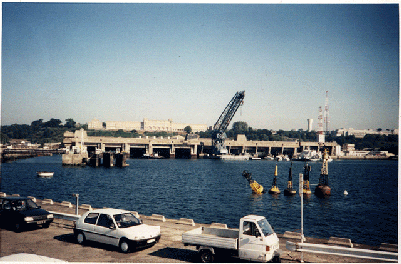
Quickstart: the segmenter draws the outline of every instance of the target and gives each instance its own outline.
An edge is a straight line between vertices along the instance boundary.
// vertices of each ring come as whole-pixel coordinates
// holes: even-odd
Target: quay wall
[[[189,230],[203,226],[210,227],[227,228],[227,225],[223,223],[215,223],[213,222],[209,224],[195,223],[193,219],[184,218],[176,219],[169,219],[160,214],[143,215],[135,211],[131,211],[134,215],[142,219],[147,223],[159,225],[163,228],[173,228],[167,232],[169,233],[174,232],[173,237],[176,242],[180,243],[182,233]],[[55,216],[55,221],[68,221],[67,225],[71,226],[74,224],[70,221],[75,221],[78,217],[88,211],[90,211],[99,208],[93,208],[88,204],[79,204],[77,212],[76,209],[76,204],[69,201],[56,202],[51,199],[38,199],[31,196],[27,196],[30,198],[44,209],[52,212]],[[305,237],[304,242],[309,243],[333,245],[347,247],[390,251],[394,252],[398,252],[398,245],[383,243],[379,246],[372,246],[354,243],[352,243],[351,239],[341,237],[319,238]],[[291,231],[286,231],[282,234],[277,234],[280,239],[280,248],[285,251],[286,241],[299,242],[301,236],[298,230],[289,230]],[[0,197],[13,196],[19,196],[19,194],[6,195],[8,194],[0,192]],[[322,262],[333,262],[326,259]]]

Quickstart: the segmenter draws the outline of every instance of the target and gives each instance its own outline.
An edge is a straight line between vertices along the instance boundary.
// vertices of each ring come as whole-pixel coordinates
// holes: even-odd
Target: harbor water
[[[300,198],[298,194],[292,197],[283,196],[283,192],[287,184],[290,162],[279,162],[263,160],[245,161],[229,161],[202,159],[185,160],[181,159],[128,159],[126,168],[80,167],[62,166],[61,155],[46,157],[39,157],[2,164],[1,171],[1,191],[10,194],[18,193],[22,196],[33,196],[40,199],[47,198],[58,202],[69,201],[75,204],[73,193],[79,193],[79,202],[91,205],[95,208],[109,207],[127,209],[146,215],[161,214],[168,218],[191,218],[198,223],[224,223],[233,228],[238,228],[238,219],[248,214],[264,215],[278,233],[300,230]],[[329,163],[329,181],[332,196],[325,198],[318,198],[313,194],[304,200],[304,236],[322,238],[337,237],[350,238],[352,242],[376,246],[382,243],[398,243],[398,162],[384,160],[336,160]],[[260,195],[253,195],[247,180],[241,175],[244,170],[251,172],[254,179],[268,190],[271,186],[276,163],[278,167],[277,184],[282,193],[277,196],[273,196],[267,193]],[[312,194],[318,182],[321,166],[321,162],[309,162],[312,168],[310,179]],[[293,162],[293,186],[298,190],[298,175],[303,172],[304,162]],[[54,176],[48,179],[37,177],[36,171],[54,171]],[[343,195],[346,189],[349,195]]]

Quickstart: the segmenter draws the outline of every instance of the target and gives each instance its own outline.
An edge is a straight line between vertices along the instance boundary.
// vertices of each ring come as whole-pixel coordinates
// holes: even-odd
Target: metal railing
[[[365,249],[351,248],[342,247],[338,246],[332,246],[320,244],[302,243],[296,243],[288,241],[286,243],[286,248],[291,251],[296,251],[301,252],[323,254],[329,254],[347,257],[353,257],[358,258],[375,260],[391,262],[398,262],[398,253]]]
[[[48,211],[55,216],[54,217],[54,218],[61,219],[69,221],[74,221],[78,220],[81,216],[82,215],[70,214],[57,212],[53,211]]]

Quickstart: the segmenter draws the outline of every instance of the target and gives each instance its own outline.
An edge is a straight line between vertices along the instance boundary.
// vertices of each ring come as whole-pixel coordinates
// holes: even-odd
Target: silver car
[[[79,244],[83,244],[87,240],[118,246],[121,252],[127,253],[132,249],[137,248],[151,246],[158,242],[160,238],[160,226],[152,226],[144,224],[141,220],[135,217],[131,212],[118,209],[99,209],[86,212],[75,222],[74,229],[74,234]]]

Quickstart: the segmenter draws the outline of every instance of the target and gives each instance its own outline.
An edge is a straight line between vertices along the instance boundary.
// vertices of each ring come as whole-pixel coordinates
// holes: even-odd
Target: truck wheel
[[[281,263],[281,261],[280,256],[274,256],[272,260],[273,263]]]
[[[119,244],[119,248],[122,253],[128,253],[130,249],[128,242],[126,239],[121,239],[121,240]]]
[[[206,263],[212,263],[214,260],[214,254],[209,250],[203,250],[201,251],[200,252],[200,256],[201,262]]]

